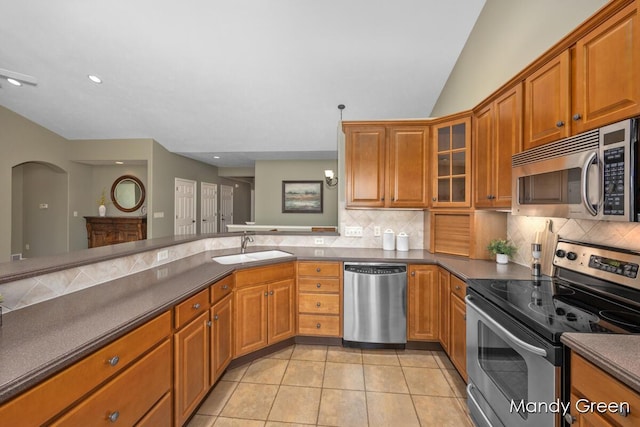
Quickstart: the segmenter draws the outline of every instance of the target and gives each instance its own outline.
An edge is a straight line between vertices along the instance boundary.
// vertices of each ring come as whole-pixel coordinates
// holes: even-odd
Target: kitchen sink
[[[276,250],[269,250],[265,251],[242,253],[222,256],[212,257],[212,260],[221,264],[234,264],[241,263],[252,262],[271,259],[275,258],[292,256],[292,254],[287,252]]]

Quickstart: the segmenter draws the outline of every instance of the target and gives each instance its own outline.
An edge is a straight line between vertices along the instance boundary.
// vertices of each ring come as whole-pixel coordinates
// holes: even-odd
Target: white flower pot
[[[499,264],[507,264],[509,261],[509,256],[505,254],[496,254],[496,262]]]
[[[106,216],[106,206],[104,205],[100,205],[98,211],[99,212],[99,216],[103,217]]]

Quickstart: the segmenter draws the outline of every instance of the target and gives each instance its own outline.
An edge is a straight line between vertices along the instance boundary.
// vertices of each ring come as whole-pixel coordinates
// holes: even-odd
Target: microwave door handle
[[[539,356],[546,357],[548,352],[545,349],[532,345],[522,340],[514,335],[483,311],[476,305],[472,301],[471,297],[468,294],[465,298],[466,304],[478,313],[483,319],[485,321],[495,328],[503,333],[507,339],[517,346],[529,352]]]
[[[592,152],[587,159],[582,169],[582,175],[581,179],[582,183],[581,193],[583,203],[589,212],[593,216],[597,216],[598,212],[590,202],[588,197],[589,193],[588,174],[590,167],[593,163],[597,156],[597,152]]]

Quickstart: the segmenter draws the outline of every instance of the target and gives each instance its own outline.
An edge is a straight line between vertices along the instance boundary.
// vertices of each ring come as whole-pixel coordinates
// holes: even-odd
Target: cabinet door
[[[576,86],[575,101],[576,109],[573,116],[573,133],[578,133],[640,114],[640,31],[636,3],[632,3],[578,41],[576,45]]]
[[[232,315],[232,296],[228,295],[212,307],[211,312],[211,320],[212,324],[211,333],[211,378],[210,385],[213,385],[224,371],[231,361],[233,357]]]
[[[596,411],[578,412],[575,407],[575,403],[580,401],[581,398],[584,403],[584,398],[576,395],[572,393],[571,395],[570,402],[574,403],[573,408],[570,408],[569,414],[575,419],[570,425],[577,427],[613,427],[614,425],[607,420]]]
[[[408,300],[409,307],[407,311],[408,319],[408,329],[407,334],[409,340],[438,340],[439,332],[439,314],[438,283],[436,275],[439,267],[432,265],[411,265],[409,269]]]
[[[492,151],[492,166],[493,172],[492,177],[493,181],[491,195],[494,208],[510,208],[512,203],[512,155],[522,150],[522,112],[523,108],[522,97],[522,85],[518,84],[495,101],[494,106],[494,127]]]
[[[383,207],[385,203],[384,185],[385,181],[385,161],[386,131],[384,126],[369,126],[365,127],[350,127],[346,129],[346,145],[345,149],[346,165],[346,197],[348,206],[369,207]]]
[[[440,310],[439,333],[439,340],[444,350],[449,354],[450,330],[450,317],[449,313],[450,301],[450,273],[446,270],[442,268],[438,268],[438,281],[439,303]]]
[[[451,331],[450,340],[450,350],[449,354],[452,362],[466,382],[467,378],[466,365],[466,306],[464,301],[453,294],[450,295],[450,327]]]
[[[388,207],[425,207],[427,203],[428,161],[428,127],[414,126],[410,127],[398,127],[390,128],[387,155],[387,162],[388,168],[387,173],[388,181],[387,202]]]
[[[473,142],[474,146],[474,202],[476,207],[481,208],[485,208],[492,207],[492,196],[494,179],[493,160],[494,153],[492,148],[493,144],[493,103],[475,114],[474,127],[474,138]]]
[[[471,117],[466,117],[461,119],[451,121],[434,126],[433,137],[433,146],[434,154],[432,164],[433,177],[432,202],[432,207],[469,207],[471,203],[470,193],[471,161]]]
[[[209,379],[209,343],[208,326],[209,316],[208,311],[203,313],[174,335],[174,344],[175,420],[176,425],[181,425],[186,421],[193,411],[208,392],[210,386]]]
[[[246,354],[264,347],[268,344],[267,331],[267,302],[268,292],[266,284],[252,287],[240,288],[235,291],[235,302],[234,300],[235,312],[234,326],[235,332],[235,357]]]
[[[294,336],[296,331],[295,318],[296,318],[295,297],[295,281],[290,279],[269,284],[268,310],[269,312],[268,319],[268,343],[271,344],[285,339]]]
[[[570,135],[570,51],[566,51],[547,63],[525,80],[525,97],[524,120],[525,125],[524,150],[561,139]]]

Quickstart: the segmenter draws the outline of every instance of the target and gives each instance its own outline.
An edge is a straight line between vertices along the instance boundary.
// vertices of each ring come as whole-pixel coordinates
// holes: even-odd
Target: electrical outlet
[[[324,243],[324,239],[322,238],[314,238],[316,239],[314,241],[316,245],[323,245]]]
[[[381,230],[380,226],[374,226],[374,236],[378,237],[381,236]]]
[[[167,259],[168,257],[168,250],[162,250],[157,252],[157,261],[159,262]]]
[[[362,237],[363,235],[363,228],[359,226],[345,226],[345,236],[348,237]]]
[[[46,203],[43,203],[39,204],[39,209],[48,209],[48,204]]]
[[[167,268],[163,268],[156,271],[157,277],[157,279],[162,279],[167,277],[168,275],[168,270]]]

